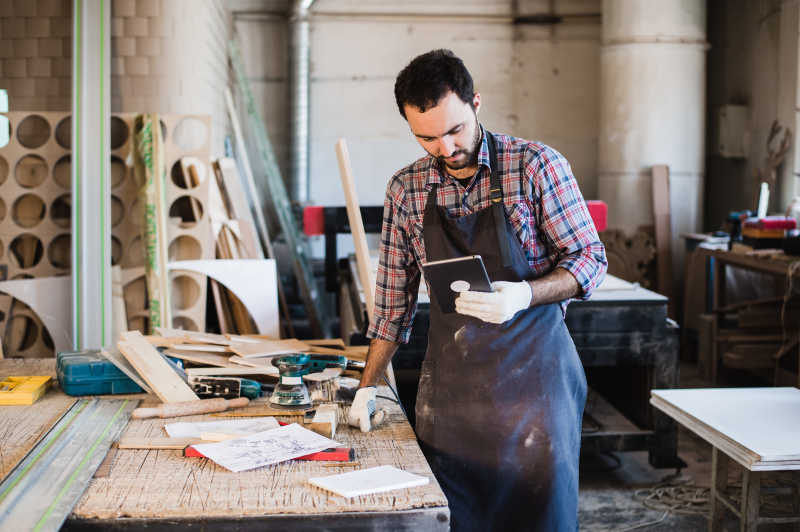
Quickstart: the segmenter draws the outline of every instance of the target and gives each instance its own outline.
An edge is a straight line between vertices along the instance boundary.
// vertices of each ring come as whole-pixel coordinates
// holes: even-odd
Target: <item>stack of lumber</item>
[[[255,259],[265,257],[259,245],[254,223],[235,163],[232,159],[222,158],[212,163],[215,178],[210,184],[210,215],[215,244],[215,254],[217,259]],[[212,280],[211,285],[220,331],[224,333],[250,334],[258,331],[247,310],[240,300],[222,285]]]
[[[150,388],[164,402],[188,401],[197,398],[184,380],[172,369],[158,351],[170,357],[183,360],[186,376],[246,376],[257,381],[267,377],[273,382],[279,371],[270,363],[274,357],[297,353],[328,354],[343,355],[352,360],[365,360],[368,346],[345,346],[341,339],[302,340],[290,339],[278,339],[257,335],[216,334],[165,328],[157,328],[158,335],[144,336],[137,331],[130,331],[122,334],[118,347],[121,353]]]

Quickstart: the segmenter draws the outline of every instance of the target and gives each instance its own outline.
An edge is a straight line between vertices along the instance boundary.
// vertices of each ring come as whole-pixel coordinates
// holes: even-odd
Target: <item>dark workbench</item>
[[[584,418],[583,448],[601,451],[622,451],[649,450],[649,463],[655,467],[679,467],[684,464],[677,458],[677,424],[667,416],[651,408],[649,404],[650,389],[676,388],[679,375],[679,345],[678,328],[667,319],[668,298],[638,286],[615,290],[616,283],[614,277],[607,277],[608,281],[586,301],[573,301],[567,309],[566,322],[587,374],[587,381],[595,394],[590,394]],[[608,401],[613,409],[600,403],[604,400]]]
[[[206,459],[186,458],[178,450],[112,450],[100,470],[106,469],[106,475],[96,474],[61,530],[129,530],[145,528],[149,530],[182,529],[225,530],[449,530],[449,512],[447,502],[418,446],[413,431],[397,404],[379,399],[379,406],[388,410],[388,422],[367,435],[344,424],[341,409],[335,441],[354,448],[357,463],[291,461],[234,474]],[[63,394],[56,386],[32,406],[0,406],[0,425],[4,436],[0,441],[3,471],[8,471],[23,457],[70,406],[74,399]],[[346,499],[307,484],[308,477],[329,475],[378,465],[392,465],[430,478],[429,485]],[[54,359],[20,360],[0,360],[0,376],[32,374],[54,375]],[[222,418],[204,415],[170,419],[131,420],[123,436],[164,436],[161,426],[170,421],[195,421]],[[154,397],[139,393],[131,397],[142,398],[144,404],[157,402]],[[301,422],[297,416],[279,418],[289,422]],[[391,393],[385,388],[380,395]]]

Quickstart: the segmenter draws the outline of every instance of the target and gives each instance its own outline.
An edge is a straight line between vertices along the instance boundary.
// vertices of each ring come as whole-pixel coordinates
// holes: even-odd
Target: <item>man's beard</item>
[[[461,170],[461,169],[477,165],[480,145],[482,140],[481,133],[481,129],[476,116],[475,119],[475,132],[473,137],[472,146],[470,150],[461,149],[451,154],[451,157],[463,154],[467,155],[464,160],[464,162],[456,164],[455,166],[451,165],[446,161],[447,157],[441,156],[436,156],[437,160],[451,170]]]

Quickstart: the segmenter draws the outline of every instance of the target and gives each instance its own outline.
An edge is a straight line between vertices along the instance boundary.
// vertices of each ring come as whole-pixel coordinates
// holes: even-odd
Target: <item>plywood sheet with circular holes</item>
[[[0,272],[7,270],[4,279],[31,278],[70,274],[71,195],[71,119],[69,113],[41,112],[9,112],[2,115],[9,120],[9,144],[0,149]],[[167,209],[174,207],[174,217],[168,224],[168,246],[171,260],[214,258],[210,223],[206,213],[208,194],[210,117],[201,115],[161,115],[167,190]],[[125,268],[141,268],[144,263],[144,250],[140,236],[142,211],[137,202],[138,183],[132,164],[132,133],[135,113],[117,113],[112,116],[110,131],[111,156],[109,177],[112,197],[108,206],[112,224],[111,261]],[[20,302],[0,293],[0,330],[7,356],[53,356],[52,342],[45,342],[47,333],[38,318]],[[176,282],[176,274],[170,275],[173,288],[180,291],[177,301],[183,308],[174,308],[173,324],[199,330],[205,323],[206,278],[198,274],[181,272]],[[130,327],[144,329],[147,325],[146,301],[143,277],[140,283],[129,283],[124,290]],[[22,318],[12,319],[18,315],[25,315],[34,325]],[[29,334],[36,334],[35,341],[30,342]],[[185,156],[190,164],[180,164]]]

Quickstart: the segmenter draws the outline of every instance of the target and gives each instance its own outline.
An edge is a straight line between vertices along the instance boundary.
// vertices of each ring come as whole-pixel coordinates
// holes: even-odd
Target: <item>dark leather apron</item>
[[[557,303],[535,306],[522,311],[500,326],[455,313],[443,313],[432,294],[427,354],[423,364],[416,403],[417,433],[434,473],[449,501],[452,530],[500,531],[517,530],[577,530],[578,478],[581,421],[586,395],[585,374]],[[493,136],[486,130],[493,172],[491,176],[492,202],[490,208],[453,219],[436,202],[436,183],[429,194],[422,222],[427,261],[481,254],[491,280],[520,281],[535,277],[503,208],[502,193]]]

